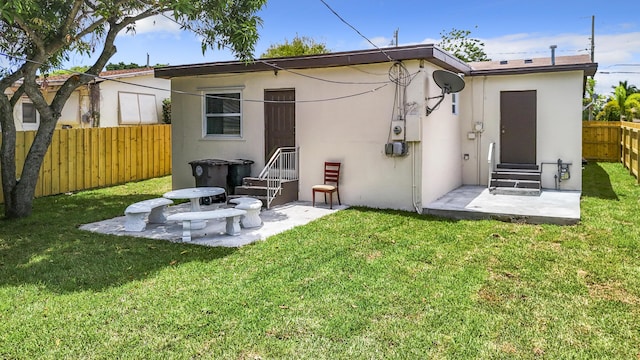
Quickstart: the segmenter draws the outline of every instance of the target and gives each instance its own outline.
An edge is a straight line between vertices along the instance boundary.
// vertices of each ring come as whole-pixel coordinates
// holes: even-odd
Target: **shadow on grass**
[[[79,230],[79,225],[106,219],[121,215],[128,204],[157,196],[152,194],[118,195],[103,196],[97,192],[80,196],[61,195],[35,199],[32,216],[22,219],[0,219],[0,285],[14,285],[33,284],[45,286],[49,291],[61,293],[91,290],[98,291],[148,277],[165,268],[192,261],[207,262],[228,256],[234,252],[234,248],[215,248],[181,244],[164,241],[131,237],[105,235]]]
[[[594,197],[607,200],[619,200],[619,199],[612,186],[609,175],[597,162],[592,162],[584,166],[583,175],[583,184],[582,195],[588,197]]]
[[[419,214],[416,212],[414,212],[403,210],[379,209],[366,207],[356,206],[351,206],[343,211],[347,212],[352,211],[356,211],[364,213],[371,212],[369,213],[386,214],[394,214],[394,215],[418,219],[425,221],[437,222],[448,223],[457,223],[462,219],[458,219],[436,216],[428,214]]]

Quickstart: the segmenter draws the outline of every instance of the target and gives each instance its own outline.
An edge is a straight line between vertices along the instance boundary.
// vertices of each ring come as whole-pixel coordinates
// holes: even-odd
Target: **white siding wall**
[[[178,78],[172,80],[172,89],[192,93],[228,87],[243,87],[243,137],[239,139],[215,140],[202,138],[202,101],[200,97],[173,93],[173,184],[175,188],[193,186],[194,181],[188,161],[209,158],[231,159],[242,158],[254,160],[253,175],[257,174],[264,165],[264,111],[262,103],[248,100],[263,100],[264,89],[296,89],[296,140],[301,156],[300,200],[311,200],[311,186],[322,181],[323,161],[339,161],[343,163],[341,186],[341,198],[344,203],[372,207],[414,210],[414,202],[429,202],[461,184],[459,127],[457,118],[451,115],[450,95],[443,103],[440,108],[429,117],[425,117],[425,88],[432,88],[431,73],[435,68],[429,64],[423,69],[415,62],[404,62],[410,74],[417,74],[407,89],[407,103],[416,102],[413,115],[423,122],[421,143],[411,143],[410,154],[405,157],[389,157],[384,154],[384,144],[389,142],[391,121],[394,109],[395,85],[390,84],[376,91],[372,91],[388,81],[389,63],[349,67],[305,70],[295,70],[310,77],[305,77],[285,71],[244,74]],[[330,80],[335,82],[320,81],[311,77]],[[423,175],[426,182],[420,183]]]
[[[463,94],[463,101],[460,137],[462,144],[462,153],[470,153],[470,161],[463,161],[463,183],[487,185],[488,173],[487,157],[489,144],[494,141],[497,145],[496,161],[499,161],[500,119],[500,91],[537,90],[537,147],[536,160],[538,164],[542,162],[554,162],[561,158],[564,162],[572,162],[571,171],[571,180],[561,182],[561,190],[581,190],[581,154],[582,138],[581,107],[583,76],[581,71],[523,75],[477,77],[471,80],[467,79],[467,87]],[[544,164],[542,188],[555,188],[554,176],[558,167]],[[467,140],[467,133],[473,130],[474,122],[483,122],[485,131],[475,140]],[[480,168],[480,178],[478,181],[478,164]],[[478,141],[481,145],[478,153]]]
[[[423,127],[422,144],[423,148],[422,191],[422,204],[426,205],[458,187],[462,184],[460,138],[459,140],[460,119],[463,114],[459,111],[458,115],[452,114],[452,96],[448,93],[439,107],[426,117]],[[434,97],[441,94],[441,90],[433,81],[430,72],[426,82],[427,92],[427,97]],[[432,99],[427,102],[432,106],[436,104],[438,99]],[[462,93],[458,93],[459,102],[464,98]]]

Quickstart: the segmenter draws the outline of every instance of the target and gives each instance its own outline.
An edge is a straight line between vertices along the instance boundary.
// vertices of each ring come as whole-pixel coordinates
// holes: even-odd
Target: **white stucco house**
[[[162,123],[162,101],[170,96],[170,84],[168,80],[154,77],[153,67],[133,69],[104,71],[91,84],[77,88],[65,104],[60,118],[56,127],[87,128],[85,127],[113,127],[129,125],[154,124]],[[39,116],[33,105],[27,96],[23,96],[14,108],[14,120],[18,131],[36,130],[39,125]],[[71,75],[48,76],[42,83],[43,92],[49,101],[53,98],[55,92]]]
[[[299,184],[297,196],[301,200],[311,200],[311,186],[322,182],[323,162],[330,161],[342,162],[340,193],[343,203],[371,207],[421,211],[424,205],[463,185],[490,185],[490,176],[499,165],[535,171],[539,177],[537,187],[570,190],[581,190],[581,102],[585,78],[594,74],[598,66],[586,56],[577,56],[497,62],[465,63],[433,45],[416,45],[399,47],[261,60],[249,63],[235,61],[173,66],[155,69],[155,77],[170,80],[172,90],[173,188],[194,186],[189,161],[206,158],[255,160],[251,175],[257,176],[278,147],[298,147]],[[442,103],[438,103],[443,92],[433,79],[433,72],[443,69],[464,78],[464,89],[456,94],[445,93]],[[559,184],[557,160],[562,161],[572,174]]]

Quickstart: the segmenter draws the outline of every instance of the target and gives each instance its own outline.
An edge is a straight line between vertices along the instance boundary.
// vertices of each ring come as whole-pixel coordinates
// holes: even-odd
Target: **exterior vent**
[[[533,63],[533,60],[531,59],[525,59],[524,62],[525,64],[529,64]]]
[[[504,65],[508,64],[508,61],[506,60],[501,60],[500,63],[500,65]]]

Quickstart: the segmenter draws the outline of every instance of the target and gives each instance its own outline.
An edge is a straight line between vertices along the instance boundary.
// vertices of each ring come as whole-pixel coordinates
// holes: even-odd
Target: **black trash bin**
[[[251,176],[251,165],[255,162],[251,160],[241,159],[236,159],[234,160],[229,160],[227,182],[228,188],[231,194],[235,194],[235,186],[241,186],[244,178]]]
[[[203,159],[189,162],[192,168],[192,175],[195,177],[196,187],[219,187],[224,188],[226,193],[228,192],[227,177],[228,177],[229,161],[218,159]],[[222,194],[211,198],[202,198],[200,203],[207,205],[213,202],[226,202],[226,195]]]

